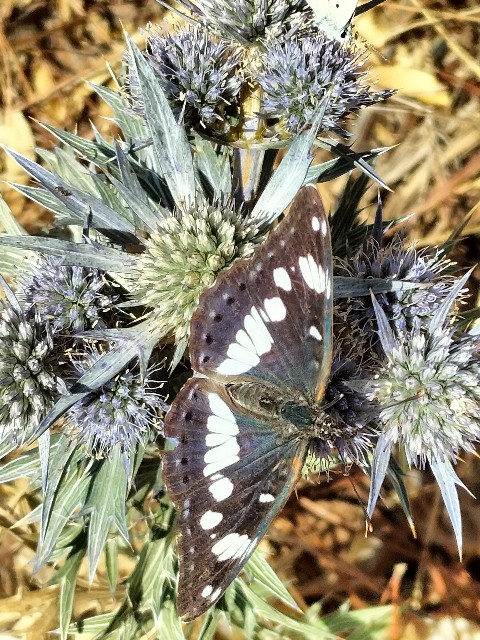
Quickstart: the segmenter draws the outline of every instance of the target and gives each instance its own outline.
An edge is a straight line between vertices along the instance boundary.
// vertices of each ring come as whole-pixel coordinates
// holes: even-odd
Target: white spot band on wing
[[[203,530],[208,530],[213,528],[217,526],[223,519],[223,514],[209,510],[202,515],[200,519],[200,525]]]
[[[221,477],[213,482],[209,487],[209,490],[215,500],[219,502],[224,500],[231,496],[234,486],[230,479],[226,477]]]
[[[272,322],[279,322],[285,319],[286,315],[286,308],[283,302],[280,297],[269,298],[264,300],[264,306],[265,310],[269,317]]]
[[[222,375],[236,375],[248,371],[260,363],[260,356],[270,351],[273,340],[259,312],[256,307],[252,306],[250,313],[245,316],[244,321],[244,330],[240,328],[235,337],[236,341],[231,343],[228,347],[227,352],[227,358],[217,367],[216,371]]]
[[[301,256],[298,261],[301,273],[305,282],[309,288],[319,293],[325,290],[325,274],[322,266],[316,263],[312,255],[309,253],[307,257]]]
[[[275,284],[282,289],[286,291],[291,291],[292,287],[292,283],[289,275],[285,268],[281,267],[274,269],[273,274]]]
[[[251,541],[247,534],[229,533],[217,542],[212,548],[212,553],[217,556],[218,561],[223,561],[234,558],[240,558],[249,547]]]

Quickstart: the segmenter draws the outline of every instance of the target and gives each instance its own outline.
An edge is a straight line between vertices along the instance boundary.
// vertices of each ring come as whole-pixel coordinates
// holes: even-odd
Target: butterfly
[[[306,0],[313,12],[315,21],[319,28],[331,38],[338,40],[342,40],[350,24],[356,9],[357,0]]]
[[[167,491],[178,510],[180,535],[178,543],[179,558],[178,613],[187,621],[199,616],[218,600],[243,567],[294,488],[309,451],[329,439],[331,423],[320,405],[329,379],[332,357],[332,254],[328,221],[318,192],[312,185],[299,190],[288,213],[250,258],[237,261],[231,268],[220,273],[214,285],[203,293],[191,321],[190,358],[193,370],[202,375],[190,378],[177,395],[165,419],[165,436],[177,440],[178,446],[164,455],[163,473]]]

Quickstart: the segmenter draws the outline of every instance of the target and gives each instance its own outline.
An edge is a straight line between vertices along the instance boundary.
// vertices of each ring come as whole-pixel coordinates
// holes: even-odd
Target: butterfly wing
[[[355,12],[357,0],[307,0],[307,3],[311,8],[314,14],[315,20],[319,28],[329,36],[335,39],[341,39],[345,31],[349,25]]]
[[[278,424],[268,424],[250,415],[240,413],[232,403],[225,387],[205,378],[194,378],[189,380],[176,397],[165,420],[165,434],[178,440],[180,444],[175,450],[164,454],[164,477],[168,492],[177,508],[179,515],[180,538],[178,543],[180,572],[177,602],[178,613],[187,621],[200,615],[216,602],[245,564],[272,521],[284,504],[298,479],[307,452],[308,440],[300,438],[293,438]]]
[[[312,185],[301,189],[294,200],[288,215],[271,233],[265,243],[258,248],[250,260],[240,260],[219,275],[215,284],[203,293],[191,323],[190,354],[193,369],[219,381],[246,380],[262,381],[282,389],[290,388],[309,398],[315,397],[321,401],[329,377],[332,351],[332,266],[331,245],[328,222],[319,194]]]

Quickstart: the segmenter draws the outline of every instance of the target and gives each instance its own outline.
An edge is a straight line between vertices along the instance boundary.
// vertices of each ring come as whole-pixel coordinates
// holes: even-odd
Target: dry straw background
[[[357,34],[371,47],[372,75],[382,88],[398,87],[398,94],[385,104],[361,113],[356,124],[357,149],[385,146],[396,147],[380,158],[376,169],[393,191],[383,194],[387,219],[414,213],[406,223],[408,235],[422,246],[443,242],[458,225],[465,224],[453,257],[464,267],[480,261],[480,10],[477,0],[386,0],[385,4],[355,20]],[[387,637],[402,639],[480,638],[480,504],[462,491],[465,551],[463,563],[458,560],[452,531],[441,506],[438,491],[426,475],[408,474],[418,537],[414,539],[393,494],[386,491],[373,519],[373,532],[365,539],[363,508],[368,491],[364,476],[355,471],[349,478],[339,474],[317,484],[303,483],[272,528],[263,544],[280,576],[291,581],[293,593],[301,604],[323,599],[328,612],[348,598],[355,609],[386,602],[395,604]],[[107,64],[118,71],[124,47],[123,28],[141,44],[143,36],[139,29],[149,21],[167,24],[169,19],[155,0],[0,0],[0,142],[34,159],[36,146],[52,147],[54,142],[36,122],[46,122],[91,137],[90,120],[105,136],[115,132],[107,110],[85,82],[110,83]],[[37,505],[25,483],[0,487],[0,639],[39,640],[57,626],[58,589],[45,585],[53,572],[48,566],[32,577],[31,562],[34,552],[34,525],[18,522]],[[26,175],[2,153],[0,157],[0,190],[21,223],[32,232],[39,232],[48,222],[48,215],[7,186],[6,181],[26,183]],[[74,613],[77,619],[115,609],[124,595],[121,589],[112,596],[101,566],[91,587],[85,577],[79,584]],[[472,456],[459,463],[458,472],[475,495],[480,497],[479,462]],[[342,186],[336,182],[320,188],[328,205]],[[471,280],[472,306],[477,306],[479,269]],[[128,575],[132,568],[132,559],[125,557],[121,574]],[[372,186],[370,201],[377,190]]]

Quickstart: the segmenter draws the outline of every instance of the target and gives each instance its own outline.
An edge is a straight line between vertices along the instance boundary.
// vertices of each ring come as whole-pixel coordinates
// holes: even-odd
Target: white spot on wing
[[[309,331],[309,335],[313,337],[314,339],[318,341],[322,341],[322,337],[320,333],[316,327],[315,326],[311,326]]]
[[[209,490],[215,500],[218,502],[222,501],[228,498],[232,494],[234,486],[230,479],[223,477],[216,480],[209,486]]]
[[[319,231],[320,227],[320,222],[317,216],[313,216],[315,217],[312,217],[311,224],[312,228],[315,232]]]
[[[219,588],[217,588],[211,595],[209,599],[210,599],[211,602],[213,602],[219,597],[221,593],[221,589]]]
[[[268,493],[261,493],[259,497],[259,502],[262,503],[266,503],[273,502],[275,499],[273,495]]]
[[[213,591],[213,587],[212,585],[208,585],[202,590],[201,595],[202,597],[206,598],[211,595],[211,594]]]
[[[265,310],[269,317],[272,322],[278,322],[284,320],[286,316],[286,308],[283,302],[280,297],[273,297],[275,298],[265,299],[264,302],[264,306]]]
[[[205,438],[205,442],[207,447],[213,447],[218,446],[228,441],[231,437],[230,435],[223,433],[208,433]]]
[[[273,274],[275,284],[282,289],[286,291],[291,291],[292,285],[290,277],[288,273],[285,268],[281,267],[274,269]]]
[[[312,255],[309,253],[307,257],[301,256],[298,261],[301,273],[307,286],[318,293],[320,293],[325,290],[325,274],[323,269],[320,265],[316,263]]]
[[[225,402],[216,393],[209,393],[208,396],[209,405],[213,415],[210,415],[207,420],[207,428],[211,433],[218,434],[222,434],[226,436],[236,436],[239,432],[238,427],[233,413]],[[217,444],[222,444],[219,440]],[[207,444],[207,446],[213,446],[213,442],[212,445]]]
[[[240,447],[237,441],[234,437],[230,437],[226,442],[218,446],[214,447],[210,449],[205,453],[204,458],[205,463],[219,462],[223,460],[226,462],[232,458],[232,457],[236,457],[240,450]]]
[[[207,477],[239,461],[239,457],[236,455],[229,458],[224,459],[215,461],[208,464],[204,467],[203,472],[204,477]]]
[[[260,361],[260,356],[270,351],[273,340],[265,324],[266,317],[261,310],[262,317],[256,307],[252,306],[250,314],[246,315],[244,321],[244,329],[239,330],[235,337],[236,341],[231,343],[227,350],[227,359],[222,362],[217,368],[218,373],[224,375],[237,375],[245,372],[256,366]]]
[[[223,519],[222,513],[210,511],[205,512],[200,519],[200,525],[202,529],[207,530],[211,529],[217,526]]]
[[[327,222],[325,218],[322,221],[322,233],[325,237],[327,234]]]
[[[223,561],[234,558],[240,558],[249,547],[251,541],[247,534],[229,533],[218,541],[212,548],[212,553],[217,556],[218,561]]]

